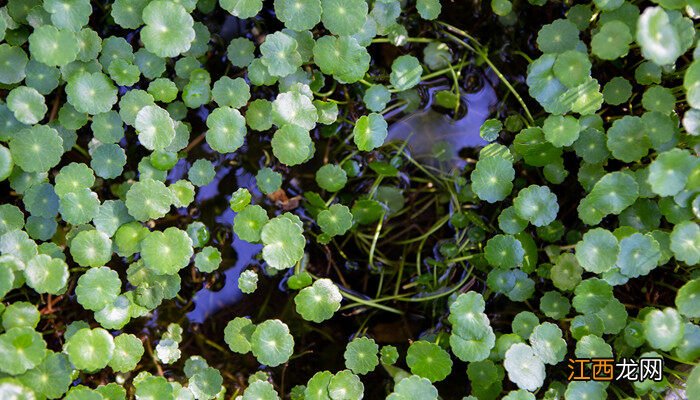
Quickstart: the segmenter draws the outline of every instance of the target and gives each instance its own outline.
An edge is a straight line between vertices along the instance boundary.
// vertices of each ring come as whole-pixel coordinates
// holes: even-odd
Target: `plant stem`
[[[451,33],[446,31],[442,32],[449,37],[456,43],[474,52],[483,58],[484,60],[508,89],[516,98],[523,108],[530,123],[534,125],[534,119],[523,99],[497,67],[492,63],[488,56],[488,54],[480,44],[470,35],[464,31],[446,23],[438,21],[437,23],[444,26],[449,30],[458,34],[468,39],[474,43],[476,47],[472,46],[468,44]]]
[[[434,42],[438,39],[430,38],[406,38],[405,41],[411,43],[429,43]],[[388,38],[376,38],[372,40],[373,45],[375,43],[394,43]]]
[[[401,315],[405,314],[403,312],[397,309],[380,304],[375,300],[366,300],[359,297],[355,296],[340,288],[342,296],[355,302],[366,306],[375,308],[390,312],[396,314]]]

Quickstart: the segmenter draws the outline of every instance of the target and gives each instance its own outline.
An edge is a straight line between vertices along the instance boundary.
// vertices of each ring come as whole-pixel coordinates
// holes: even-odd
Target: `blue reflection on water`
[[[261,250],[263,245],[257,244],[251,244],[236,237],[231,245],[236,253],[234,265],[229,268],[224,272],[225,282],[221,290],[214,292],[208,289],[203,289],[197,292],[194,297],[195,309],[187,314],[188,319],[194,323],[202,323],[209,317],[222,309],[235,303],[242,299],[243,294],[239,289],[237,283],[239,275]],[[221,268],[227,268],[223,264]]]
[[[231,246],[234,254],[230,257],[225,258],[220,268],[224,271],[224,283],[222,289],[218,291],[214,291],[205,288],[198,291],[194,296],[195,309],[187,314],[188,319],[194,323],[202,323],[212,315],[242,299],[243,294],[238,288],[238,278],[248,265],[255,261],[255,256],[262,250],[262,245],[249,243],[239,238],[235,235]],[[214,198],[222,195],[220,185],[222,179],[232,173],[236,175],[236,186],[247,188],[255,195],[257,191],[251,189],[255,187],[254,176],[242,169],[226,166],[220,166],[215,177],[211,183],[198,189],[196,198],[196,202],[204,207]],[[224,211],[215,216],[215,223],[231,227],[236,213],[226,206]],[[226,203],[230,198],[230,193],[226,193]],[[227,262],[233,262],[233,265],[227,265]],[[231,192],[238,188],[232,188]]]
[[[496,93],[490,85],[486,84],[479,91],[462,95],[462,100],[467,106],[467,115],[456,121],[446,115],[433,110],[430,106],[434,93],[443,87],[430,88],[430,101],[425,107],[391,125],[388,140],[407,140],[413,156],[425,162],[433,163],[431,152],[436,142],[443,141],[447,142],[451,151],[451,164],[458,166],[462,161],[458,155],[459,150],[466,147],[481,147],[489,143],[480,137],[479,130],[484,121],[488,118],[497,100]],[[208,289],[201,289],[194,296],[195,309],[186,315],[192,323],[202,323],[208,318],[219,311],[243,299],[243,294],[238,288],[238,278],[245,268],[256,261],[255,257],[263,250],[261,244],[251,244],[240,239],[234,233],[234,239],[231,245],[234,253],[232,257],[225,258],[221,268],[224,272],[225,281],[221,290],[215,292]],[[255,184],[255,177],[240,167],[227,166],[225,158],[217,161],[217,174],[211,183],[197,189],[196,201],[203,209],[225,192],[227,204],[231,193],[239,187],[248,188],[255,199],[262,197]],[[169,178],[172,182],[186,177],[190,163],[183,158],[170,172]],[[215,223],[231,227],[236,213],[227,207],[215,217]],[[237,187],[228,189],[222,193],[221,180],[234,173]],[[212,154],[212,150],[204,142],[201,147],[208,154]],[[226,265],[226,261],[233,262],[233,265]]]
[[[449,156],[455,166],[462,166],[463,162],[458,155],[459,151],[464,148],[476,148],[485,146],[489,143],[481,138],[479,131],[484,122],[492,112],[492,108],[497,102],[497,96],[491,85],[485,84],[479,91],[462,95],[462,102],[467,106],[467,114],[459,120],[454,120],[448,115],[435,111],[430,107],[430,103],[423,109],[415,112],[391,125],[389,129],[388,140],[407,140],[409,149],[415,158],[422,162],[434,164],[436,163],[433,153],[434,146],[440,142],[445,142],[449,145],[444,147],[452,152]],[[437,91],[447,89],[447,87],[437,87],[429,89],[431,102],[434,95]]]

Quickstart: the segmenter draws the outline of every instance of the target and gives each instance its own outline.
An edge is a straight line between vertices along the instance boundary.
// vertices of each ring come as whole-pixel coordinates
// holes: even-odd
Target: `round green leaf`
[[[86,230],[78,233],[73,239],[70,244],[70,252],[75,262],[82,266],[98,267],[107,264],[111,258],[112,254],[112,242],[109,236],[103,232],[96,230]]]
[[[372,113],[368,115],[360,117],[357,121],[353,130],[353,140],[360,151],[370,151],[384,144],[384,141],[388,134],[388,125],[381,114]]]
[[[667,308],[663,310],[653,310],[646,314],[643,322],[644,332],[647,341],[653,348],[665,351],[669,351],[678,345],[683,338],[684,328],[684,323],[678,311],[672,308]]]
[[[310,286],[303,289],[298,293],[294,300],[297,312],[306,320],[318,323],[330,319],[333,315],[340,307],[340,303],[342,300],[342,296],[336,285],[330,279],[319,279]]]
[[[174,274],[189,264],[191,256],[193,255],[192,240],[186,232],[174,227],[170,227],[161,232],[150,232],[143,240],[141,244],[141,256],[147,268],[159,275]]]
[[[511,162],[501,157],[490,157],[478,160],[475,168],[471,175],[472,185],[472,189],[479,198],[490,203],[505,199],[512,190],[515,173]]]
[[[310,135],[307,129],[299,126],[289,124],[285,124],[275,132],[271,141],[273,153],[282,163],[291,166],[297,165],[303,163],[309,156],[311,150],[312,142]],[[274,111],[274,102],[273,104],[273,113]]]
[[[397,90],[402,91],[409,89],[420,83],[422,74],[422,68],[418,59],[409,55],[404,55],[395,59],[392,64],[390,78],[390,82]]]
[[[368,12],[368,6],[366,1],[362,0],[322,0],[322,21],[325,27],[332,33],[339,36],[346,36],[358,33],[365,23]]]
[[[508,378],[520,388],[525,390],[534,391],[541,387],[544,382],[545,376],[545,368],[543,363],[530,346],[522,343],[515,343],[505,353],[504,367],[508,373]]]
[[[89,310],[98,311],[115,301],[120,293],[122,284],[117,272],[107,267],[99,267],[90,269],[78,279],[78,283],[75,290],[78,302],[85,308]]]
[[[582,240],[576,244],[576,258],[581,266],[588,272],[601,273],[608,271],[615,265],[619,249],[617,238],[609,231],[602,228],[595,228],[584,234]]]
[[[260,238],[264,246],[262,252],[263,258],[271,268],[279,270],[290,268],[300,261],[304,254],[305,239],[302,233],[302,228],[290,219],[283,215],[272,219],[264,225],[260,233]]]
[[[429,379],[432,382],[440,381],[446,378],[450,374],[452,367],[452,361],[448,353],[436,344],[421,340],[412,343],[407,352],[406,358],[406,362],[413,374]]]
[[[95,371],[106,367],[114,352],[115,346],[113,337],[105,330],[101,328],[92,329],[84,328],[79,330],[64,343],[64,351],[68,356],[71,362],[77,369],[87,371]]]
[[[277,319],[261,322],[252,334],[250,341],[253,354],[261,364],[271,367],[277,366],[286,362],[293,353],[294,343],[293,337],[289,332],[287,325]]]
[[[526,188],[521,190],[513,201],[513,205],[517,213],[520,217],[529,221],[536,226],[545,226],[551,223],[555,219],[559,209],[556,195],[552,193],[548,187],[535,185],[531,185]]]
[[[378,346],[373,339],[365,337],[358,337],[349,342],[344,353],[345,365],[349,369],[354,373],[362,375],[366,374],[374,370],[379,363],[379,360],[377,354],[379,350]]]
[[[183,6],[174,2],[162,0],[157,0],[148,4],[143,11],[142,17],[145,24],[140,33],[140,37],[148,51],[160,57],[174,57],[189,50],[193,41],[195,38],[194,21],[191,16]]]
[[[71,76],[68,80],[66,87],[67,100],[77,111],[93,115],[108,112],[117,101],[117,89],[109,78],[102,73],[98,72],[93,73],[85,72],[80,72]]]
[[[39,332],[30,327],[23,326],[11,328],[4,333],[0,335],[0,355],[4,361],[0,366],[0,371],[12,375],[19,375],[39,365],[44,359],[46,355],[46,343]]]

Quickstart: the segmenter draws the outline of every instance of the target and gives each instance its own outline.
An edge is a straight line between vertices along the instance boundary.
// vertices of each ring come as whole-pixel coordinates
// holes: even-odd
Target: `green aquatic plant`
[[[700,277],[697,266],[700,261],[700,66],[696,28],[700,7],[695,1],[595,0],[589,3],[494,0],[484,4],[430,0],[104,0],[10,0],[0,5],[0,182],[4,187],[0,218],[0,398],[133,399],[421,399],[648,398],[700,396]],[[665,362],[658,380],[597,382],[569,381],[561,371],[569,358],[657,358]],[[477,148],[462,149],[464,115],[478,119]],[[479,115],[478,93],[497,98]],[[437,114],[438,128],[416,122]]]

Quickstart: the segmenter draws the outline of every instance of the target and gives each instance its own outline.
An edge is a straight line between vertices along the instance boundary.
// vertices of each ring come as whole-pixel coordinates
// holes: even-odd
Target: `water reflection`
[[[480,137],[479,130],[484,121],[490,116],[492,107],[496,105],[497,99],[496,94],[491,85],[486,84],[476,92],[463,95],[461,101],[467,106],[467,113],[463,118],[456,120],[445,114],[435,111],[431,106],[434,95],[437,91],[447,89],[447,87],[438,87],[430,89],[430,102],[428,106],[398,121],[390,126],[388,140],[407,140],[409,149],[413,157],[423,162],[435,165],[439,163],[434,150],[439,150],[448,153],[439,155],[439,160],[448,160],[452,166],[462,167],[464,162],[458,155],[459,151],[464,148],[482,147],[489,143]]]
[[[221,290],[214,292],[208,289],[202,289],[197,292],[194,297],[195,308],[187,314],[188,319],[194,323],[202,323],[210,316],[242,299],[243,294],[239,289],[237,283],[241,272],[248,266],[250,262],[262,249],[262,245],[258,244],[252,244],[235,237],[232,244],[235,254],[234,262],[233,266],[226,270],[224,274],[225,282]]]
[[[192,323],[202,323],[208,318],[223,309],[241,300],[243,295],[237,285],[240,274],[251,262],[262,249],[262,245],[249,243],[240,239],[234,233],[230,251],[221,252],[225,255],[221,268],[226,269],[223,275],[223,287],[219,290],[215,291],[205,288],[197,291],[193,299],[195,308],[186,315]],[[225,157],[217,162],[218,166],[216,175],[211,183],[197,189],[196,202],[202,208],[201,212],[209,217],[214,209],[223,209],[219,212],[213,212],[214,221],[220,226],[232,227],[235,214],[228,206],[218,207],[211,203],[225,193],[225,205],[230,199],[230,194],[239,187],[249,188],[254,196],[261,196],[255,188],[255,177],[243,168],[225,165],[228,159]],[[171,172],[171,178],[179,179],[184,178],[190,165],[188,161],[183,159]],[[233,174],[236,187],[226,187],[233,182],[227,182]],[[205,152],[212,153],[208,145],[204,144],[202,147]]]
[[[476,148],[489,144],[479,136],[479,130],[484,121],[490,116],[492,108],[497,102],[496,94],[491,85],[485,84],[478,91],[462,95],[462,102],[467,108],[466,116],[456,120],[431,108],[434,93],[447,87],[433,87],[428,90],[428,99],[425,107],[392,124],[389,129],[388,140],[407,140],[412,155],[422,162],[435,165],[440,164],[434,154],[436,144],[445,143],[440,148],[448,152],[439,158],[447,162],[441,166],[452,167],[461,167],[464,162],[458,155],[460,150],[467,147]],[[242,272],[262,249],[262,245],[247,243],[234,235],[231,258],[225,258],[221,268],[227,268],[224,273],[225,281],[221,290],[200,289],[194,296],[195,308],[186,315],[192,323],[203,323],[209,317],[243,299],[243,294],[238,288],[238,278]],[[253,174],[240,167],[226,166],[226,158],[218,161],[217,174],[211,183],[198,189],[196,202],[201,205],[203,214],[208,214],[206,209],[211,206],[211,202],[223,193],[231,193],[238,187],[249,188],[254,197],[259,198],[263,195],[257,190]],[[229,207],[225,208],[214,216],[215,223],[231,228],[235,214]],[[172,169],[169,177],[171,181],[184,178],[190,165],[187,160],[182,160]],[[236,188],[222,188],[222,180],[230,178],[232,173],[235,177]],[[212,154],[207,144],[203,144],[202,148],[206,154]],[[229,196],[225,196],[228,204]]]

